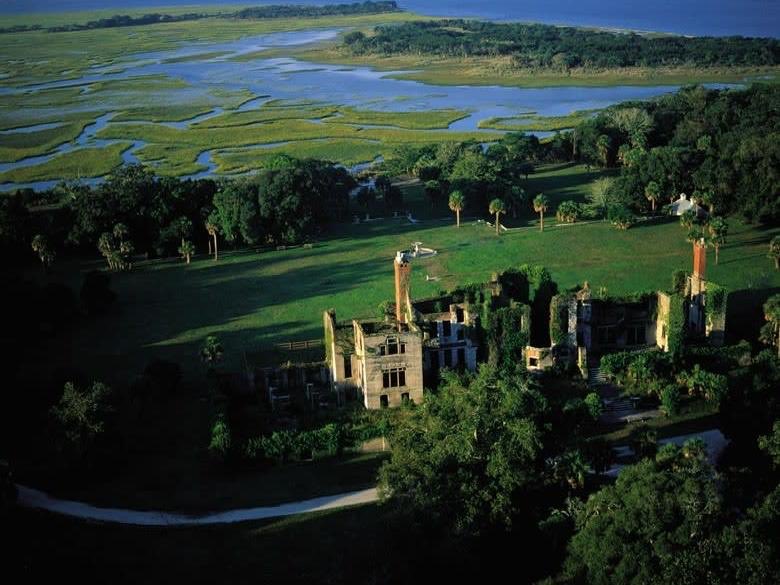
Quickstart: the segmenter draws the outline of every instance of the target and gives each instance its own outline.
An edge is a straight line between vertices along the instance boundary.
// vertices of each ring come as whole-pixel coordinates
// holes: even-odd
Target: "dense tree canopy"
[[[500,378],[493,369],[485,366],[476,375],[446,373],[437,394],[427,394],[425,402],[402,419],[392,433],[393,455],[381,472],[381,485],[384,495],[404,509],[433,519],[458,532],[473,533],[491,526],[500,525],[509,528],[522,505],[522,494],[540,481],[542,468],[542,432],[539,421],[545,410],[545,401],[530,381],[517,377]]]
[[[486,56],[490,57],[509,56],[516,67],[564,70],[575,68],[656,67],[687,65],[696,66],[771,66],[780,63],[780,42],[774,39],[691,37],[670,35],[652,36],[630,33],[618,33],[540,24],[500,23],[472,20],[437,20],[376,27],[373,36],[353,35],[345,39],[345,44],[354,54],[370,54],[391,55],[395,54],[434,55],[453,57]]]

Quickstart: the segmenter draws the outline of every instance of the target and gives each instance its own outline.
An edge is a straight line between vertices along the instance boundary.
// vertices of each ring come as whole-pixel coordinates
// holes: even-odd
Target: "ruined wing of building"
[[[340,403],[351,398],[358,399],[369,409],[399,406],[407,401],[422,402],[425,388],[435,387],[441,368],[475,371],[480,362],[489,359],[489,348],[485,347],[486,313],[501,307],[526,306],[520,326],[525,333],[532,329],[529,291],[518,293],[503,275],[494,275],[491,281],[470,290],[469,295],[452,293],[431,298],[413,300],[411,288],[413,253],[399,251],[394,259],[395,303],[393,312],[383,319],[338,321],[334,310],[324,312],[326,359],[332,387],[338,394]],[[525,347],[521,361],[530,373],[557,365],[577,365],[584,375],[604,354],[616,351],[657,347],[665,351],[673,350],[680,339],[695,340],[721,346],[725,340],[725,290],[706,279],[706,247],[695,243],[693,272],[683,278],[676,291],[659,291],[628,299],[598,298],[586,283],[581,289],[552,297],[548,312],[549,336],[544,336],[541,346],[529,344]]]

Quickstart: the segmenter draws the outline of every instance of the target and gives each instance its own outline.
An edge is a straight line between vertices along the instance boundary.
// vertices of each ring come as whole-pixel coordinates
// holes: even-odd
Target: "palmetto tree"
[[[691,230],[696,222],[696,215],[693,211],[689,209],[683,213],[680,217],[680,224],[684,229]]]
[[[713,217],[706,228],[709,234],[709,240],[715,251],[716,266],[719,261],[719,251],[720,247],[726,244],[726,240],[728,233],[728,224],[722,217]]]
[[[780,236],[775,236],[771,241],[769,245],[769,252],[768,257],[774,260],[776,270],[780,270]]]
[[[129,239],[129,232],[128,227],[121,223],[117,223],[111,232],[106,232],[102,233],[97,242],[97,246],[102,255],[105,257],[110,270],[129,270],[133,267],[130,260],[134,249],[132,242]]]
[[[540,231],[543,231],[544,227],[544,214],[547,210],[549,205],[549,199],[543,194],[539,194],[534,198],[533,203],[533,207],[535,212],[540,214]]]
[[[205,228],[208,234],[213,241],[213,248],[214,260],[217,261],[218,259],[218,241],[217,237],[219,232],[218,224],[210,218],[205,222]]]
[[[495,215],[496,219],[496,234],[499,235],[500,221],[500,215],[506,212],[506,207],[504,201],[498,198],[491,200],[489,207],[489,211],[491,215]]]
[[[37,233],[34,237],[31,243],[32,250],[37,253],[42,264],[44,272],[46,271],[53,262],[55,258],[55,254],[49,245],[47,238],[43,235]]]
[[[461,191],[455,191],[450,194],[449,199],[449,208],[456,213],[456,223],[457,227],[460,227],[460,213],[463,209],[465,205],[465,197]]]
[[[216,335],[208,335],[205,341],[199,352],[202,363],[203,362],[211,369],[222,360],[224,352],[224,348]]]
[[[654,181],[650,181],[646,186],[644,192],[645,196],[651,203],[651,208],[654,213],[656,208],[656,203],[660,197],[660,188],[658,184]]]
[[[190,264],[192,255],[194,255],[195,251],[195,247],[193,243],[188,240],[184,240],[177,250],[185,260],[187,264]]]

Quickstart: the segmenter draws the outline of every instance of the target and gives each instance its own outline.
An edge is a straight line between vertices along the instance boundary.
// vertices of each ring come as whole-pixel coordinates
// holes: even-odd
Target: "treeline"
[[[219,239],[233,246],[271,246],[301,243],[313,238],[332,221],[349,219],[349,195],[356,183],[348,171],[325,162],[279,156],[265,170],[245,179],[220,181],[202,180],[196,181],[157,177],[149,169],[139,165],[125,165],[100,186],[62,185],[47,193],[39,194],[24,190],[0,199],[0,240],[6,255],[12,263],[29,257],[31,245],[45,267],[53,261],[56,253],[66,248],[91,251],[99,250],[113,270],[128,269],[134,254],[150,258],[180,254],[186,258],[194,254],[194,242],[217,246]],[[42,209],[33,205],[41,202],[58,203]]]
[[[317,6],[307,5],[281,5],[252,7],[238,11],[234,16],[238,18],[252,18],[256,19],[275,18],[315,17],[341,15],[379,14],[380,13],[397,12],[401,10],[394,0],[381,0],[379,1],[367,1],[360,3],[349,3]]]
[[[571,150],[572,159],[600,166],[621,166],[621,173],[612,184],[610,197],[640,214],[678,198],[681,192],[691,196],[712,213],[719,215],[740,214],[749,221],[776,222],[780,217],[780,119],[777,115],[780,105],[780,89],[771,85],[754,85],[744,90],[709,90],[699,87],[692,87],[651,101],[614,107],[583,123],[556,141],[564,152]]]
[[[382,1],[320,6],[276,5],[248,8],[228,13],[189,13],[176,15],[156,13],[145,14],[140,16],[118,15],[91,21],[83,24],[72,24],[49,27],[44,29],[41,25],[17,25],[12,27],[0,28],[0,33],[7,33],[43,30],[50,32],[64,32],[146,25],[197,20],[211,18],[265,19],[276,18],[299,18],[341,15],[376,14],[401,11],[395,1],[386,1]]]
[[[559,216],[559,221],[570,222],[586,217],[606,216],[624,229],[633,223],[633,216],[658,212],[684,192],[717,216],[740,214],[749,221],[774,222],[780,220],[780,117],[780,90],[776,86],[757,84],[743,90],[709,90],[696,86],[646,102],[626,103],[612,106],[569,131],[561,132],[542,142],[532,135],[509,133],[486,148],[477,143],[444,143],[422,147],[400,146],[383,165],[387,174],[409,174],[420,178],[433,202],[456,190],[466,197],[460,208],[484,214],[489,200],[501,198],[510,217],[530,211],[535,193],[526,192],[525,180],[539,162],[577,162],[601,168],[620,168],[620,175],[613,179],[602,178],[594,182],[588,205],[567,201],[548,211]]]
[[[579,68],[590,69],[608,69],[620,67],[712,66],[774,66],[780,59],[780,41],[768,38],[650,36],[627,32],[620,33],[538,24],[505,23],[465,20],[439,20],[378,26],[371,37],[356,31],[345,36],[344,44],[354,55],[377,54],[383,55],[404,54],[450,57],[510,57],[513,66],[519,69],[537,68],[563,70]]]

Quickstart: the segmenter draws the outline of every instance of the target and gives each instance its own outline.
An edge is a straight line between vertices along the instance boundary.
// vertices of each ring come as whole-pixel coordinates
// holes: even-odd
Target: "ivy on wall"
[[[684,348],[685,328],[685,322],[684,299],[682,295],[678,294],[674,294],[670,296],[670,307],[667,324],[667,331],[668,347],[669,351],[674,358],[680,357]]]
[[[550,306],[550,338],[553,345],[565,345],[568,340],[568,297],[565,295],[556,295],[551,299]]]
[[[726,308],[726,301],[728,293],[726,288],[716,284],[708,283],[706,293],[708,302],[707,307],[708,312],[711,317],[721,317],[725,314]]]

